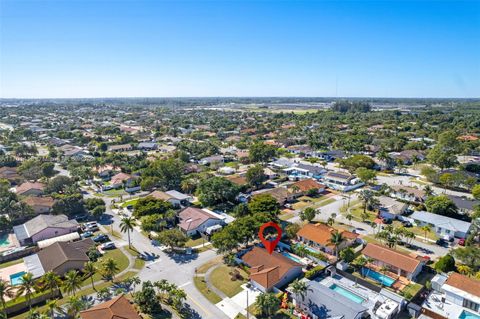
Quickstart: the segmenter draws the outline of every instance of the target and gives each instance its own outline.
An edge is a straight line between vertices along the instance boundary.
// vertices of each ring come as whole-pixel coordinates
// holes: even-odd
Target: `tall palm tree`
[[[70,296],[67,302],[66,307],[66,311],[69,318],[77,318],[80,311],[84,310],[86,305],[86,304],[83,300],[76,296]]]
[[[141,284],[141,281],[139,277],[137,276],[133,276],[135,277],[131,277],[130,279],[133,286],[133,288],[131,294],[133,297],[133,294],[137,285]]]
[[[176,309],[181,309],[185,300],[187,296],[187,295],[183,289],[176,288],[172,293],[173,295],[173,303]]]
[[[421,229],[424,233],[425,235],[425,241],[427,241],[427,235],[430,231],[431,233],[431,226],[427,225],[423,226],[422,225]]]
[[[345,217],[349,222],[349,223],[351,227],[351,222],[354,216],[349,212],[348,211]]]
[[[90,261],[86,263],[85,263],[83,271],[84,271],[85,277],[86,278],[90,277],[91,283],[93,289],[96,290],[94,284],[94,275],[96,274],[97,270],[97,269],[94,263]]]
[[[336,231],[331,234],[330,243],[332,243],[335,247],[335,255],[338,259],[338,246],[345,240],[341,233],[337,231]]]
[[[131,247],[130,232],[133,231],[134,227],[138,225],[133,217],[125,217],[121,219],[120,228],[123,233],[127,232],[129,247],[130,249]]]
[[[36,284],[32,273],[25,273],[21,278],[21,283],[18,288],[17,292],[17,296],[23,295],[24,293],[29,309],[31,309],[31,297],[34,292],[36,289]]]
[[[55,312],[61,310],[61,308],[58,304],[57,300],[53,299],[54,300],[49,300],[46,305],[48,314],[49,314],[50,318],[55,318]]]
[[[50,292],[50,297],[53,297],[55,291],[56,293],[60,287],[62,282],[61,281],[60,277],[52,271],[49,271],[43,275],[40,280],[40,282],[44,289],[49,290]]]
[[[10,299],[14,297],[14,293],[13,292],[12,287],[8,282],[3,280],[4,279],[0,279],[0,299],[2,303],[2,308],[4,312],[6,307],[6,303],[5,299],[6,297],[10,298]]]
[[[64,284],[64,288],[67,293],[73,293],[74,297],[76,295],[76,291],[81,287],[82,278],[77,270],[69,270],[65,275]]]
[[[300,296],[302,298],[302,302],[305,298],[305,296],[308,289],[308,287],[305,281],[302,281],[297,278],[290,284],[290,287],[292,291],[296,296]]]
[[[368,190],[363,190],[359,192],[359,197],[363,202],[363,213],[365,214],[367,210],[367,207],[374,196],[372,191]]]
[[[113,259],[111,258],[107,258],[102,264],[102,269],[103,273],[107,278],[111,278],[112,282],[114,280],[114,276],[118,273],[119,269],[117,262]]]

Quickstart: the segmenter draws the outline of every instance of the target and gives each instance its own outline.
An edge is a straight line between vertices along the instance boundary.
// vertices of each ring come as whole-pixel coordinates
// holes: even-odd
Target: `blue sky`
[[[0,97],[103,97],[126,96],[312,96],[407,97],[480,97],[480,1],[264,1],[100,1],[68,0],[46,1],[0,0]]]

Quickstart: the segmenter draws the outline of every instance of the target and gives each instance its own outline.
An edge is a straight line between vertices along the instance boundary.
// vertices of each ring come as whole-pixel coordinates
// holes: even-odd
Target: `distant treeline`
[[[370,111],[371,111],[371,106],[368,102],[358,101],[336,101],[332,106],[332,110],[335,111],[343,113],[352,112],[357,112],[366,113]]]

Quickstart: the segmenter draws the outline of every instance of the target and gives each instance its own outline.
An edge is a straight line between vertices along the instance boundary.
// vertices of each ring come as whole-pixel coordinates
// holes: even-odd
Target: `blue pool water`
[[[330,289],[355,302],[360,304],[365,301],[365,299],[350,291],[339,286],[335,284],[334,284],[329,287]]]
[[[395,281],[396,280],[392,278],[372,270],[364,267],[363,269],[362,267],[362,273],[363,275],[373,279],[378,282],[381,283],[383,283],[384,286],[390,287]]]
[[[24,272],[21,272],[10,275],[10,279],[11,283],[13,286],[22,284],[22,280],[21,278],[26,272],[22,271]]]
[[[303,264],[301,260],[295,256],[290,254],[291,253],[286,252],[282,252],[282,255],[298,263]]]
[[[470,312],[464,310],[461,314],[460,313],[459,319],[480,319],[480,316]]]
[[[9,239],[9,235],[7,234],[1,234],[0,237],[0,247],[5,247],[10,245]]]
[[[316,254],[320,253],[316,250],[308,246],[300,244],[299,242],[297,245],[297,247],[302,247],[309,251],[313,253],[318,253]]]

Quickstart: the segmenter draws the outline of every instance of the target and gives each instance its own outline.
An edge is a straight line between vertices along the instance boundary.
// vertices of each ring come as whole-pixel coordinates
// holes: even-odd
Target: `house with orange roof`
[[[54,203],[54,199],[51,197],[39,197],[29,196],[25,198],[22,201],[32,208],[35,214],[44,214],[48,213],[52,210]]]
[[[389,248],[385,246],[371,243],[368,243],[362,251],[363,256],[372,261],[370,263],[377,267],[386,267],[388,271],[397,275],[402,276],[410,280],[414,281],[417,276],[422,270],[424,263],[424,261],[411,256]]]
[[[254,247],[254,248],[242,256],[241,259],[243,263],[250,267],[250,281],[255,287],[264,292],[273,290],[275,288],[283,287],[298,277],[302,274],[302,265],[279,253],[275,252],[270,254],[264,248]]]
[[[120,295],[106,302],[97,305],[89,309],[80,312],[80,318],[83,319],[142,319],[142,318],[136,309],[124,295]]]
[[[298,181],[288,186],[288,190],[295,196],[293,197],[298,197],[313,193],[320,193],[324,191],[326,187],[325,185],[319,183],[315,180],[310,178],[311,179],[306,179]]]
[[[15,190],[17,195],[26,196],[39,196],[43,194],[45,186],[45,184],[38,182],[25,182],[18,186]]]
[[[327,253],[333,255],[335,252],[335,245],[331,243],[332,234],[338,231],[342,236],[344,240],[338,247],[339,250],[343,249],[352,245],[355,243],[359,235],[345,230],[338,230],[334,228],[327,225],[320,223],[316,224],[306,224],[298,231],[297,236],[298,241],[302,243],[315,250]]]

